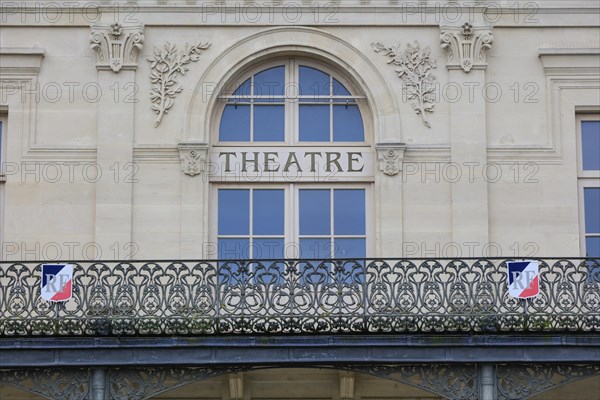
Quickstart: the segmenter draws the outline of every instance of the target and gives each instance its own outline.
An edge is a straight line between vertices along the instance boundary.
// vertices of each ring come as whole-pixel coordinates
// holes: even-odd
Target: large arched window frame
[[[372,146],[373,126],[371,113],[364,95],[348,74],[341,70],[333,68],[322,62],[310,59],[287,57],[252,66],[242,71],[223,88],[219,97],[219,106],[215,108],[215,116],[211,131],[211,142],[216,146],[246,145],[267,146],[271,145],[308,146]],[[257,118],[263,117],[270,112],[260,112],[264,109],[283,107],[283,135],[276,140],[268,140],[276,135],[263,134],[257,132]],[[275,92],[276,88],[272,81],[264,85],[255,81],[255,76],[284,65],[284,83],[283,92]],[[322,135],[307,135],[304,127],[308,121],[317,121],[323,114],[328,105],[329,137],[325,140]],[[324,85],[313,87],[301,84],[302,69],[321,72],[329,76],[328,93],[324,93]],[[237,123],[248,125],[249,131],[230,138],[222,132],[224,117]],[[356,134],[345,135],[339,125],[343,125],[345,121],[356,121],[356,115],[360,117],[362,137],[358,138]],[[280,118],[273,118],[277,123]]]
[[[208,257],[221,259],[342,258],[363,258],[374,254],[375,238],[373,198],[373,182],[363,177],[355,180],[349,176],[340,180],[334,175],[331,180],[319,181],[251,180],[211,181],[210,202],[211,206],[210,219],[211,242],[217,245]],[[355,152],[357,147],[371,148],[373,144],[373,117],[364,93],[346,71],[309,58],[286,57],[255,64],[234,75],[220,93],[218,105],[213,110],[214,121],[211,125],[211,146],[218,148],[229,147],[234,151],[254,146],[256,151],[266,151],[258,148],[304,148],[308,151],[337,151],[343,147]],[[269,119],[274,124],[281,123],[279,131],[268,124],[256,124],[256,119],[270,114],[262,109],[278,110],[280,117]],[[327,131],[305,130],[305,126],[317,126],[312,119],[326,119]],[[228,119],[225,125],[231,135],[223,135],[224,119]],[[283,88],[273,84],[283,80]],[[239,125],[245,129],[230,130]],[[357,120],[361,129],[356,129]]]

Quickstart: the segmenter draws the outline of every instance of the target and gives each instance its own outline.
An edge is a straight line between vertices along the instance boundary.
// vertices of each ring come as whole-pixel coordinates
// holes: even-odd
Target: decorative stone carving
[[[145,26],[141,25],[124,26],[118,23],[109,25],[103,24],[96,24],[91,27],[92,32],[90,39],[91,48],[95,50],[97,54],[97,70],[104,70],[111,69],[115,72],[119,72],[122,69],[137,69],[137,53],[142,49],[144,40],[143,31]]]
[[[385,174],[389,176],[394,176],[400,173],[402,166],[406,145],[401,143],[381,143],[376,146],[380,170]]]
[[[430,127],[426,113],[432,113],[434,109],[434,84],[435,77],[431,71],[436,68],[436,62],[430,56],[430,50],[428,47],[422,50],[416,41],[414,45],[408,44],[406,49],[402,50],[400,45],[393,47],[386,47],[382,42],[372,44],[374,51],[390,58],[388,63],[397,67],[395,71],[402,80],[405,86],[406,93],[408,100],[417,100],[411,104],[417,114],[421,115],[424,125]]]
[[[208,144],[204,143],[181,143],[177,146],[180,153],[180,158],[182,162],[182,170],[186,175],[193,176],[199,175],[204,171],[208,153]]]
[[[151,96],[152,108],[157,115],[155,126],[156,128],[161,122],[163,117],[170,109],[173,105],[176,94],[183,91],[183,87],[177,85],[176,79],[179,74],[183,75],[189,70],[183,67],[191,62],[197,62],[200,57],[200,53],[210,47],[209,43],[198,43],[191,46],[187,43],[183,51],[178,51],[176,45],[167,42],[163,50],[154,47],[154,56],[147,59],[151,64],[151,81],[153,85],[151,92]]]
[[[492,28],[488,26],[475,27],[468,22],[459,27],[441,26],[441,47],[447,50],[448,56],[447,69],[463,69],[466,73],[473,69],[485,69],[487,66],[487,51],[492,47],[493,43]]]

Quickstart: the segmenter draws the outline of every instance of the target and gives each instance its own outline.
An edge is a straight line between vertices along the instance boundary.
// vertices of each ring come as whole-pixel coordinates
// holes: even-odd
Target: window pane
[[[300,239],[300,258],[313,259],[328,259],[332,258],[331,253],[331,243],[330,239],[322,239],[307,238],[303,239]]]
[[[220,123],[220,141],[250,141],[250,105],[227,105],[222,115]]]
[[[251,94],[251,81],[252,80],[248,79],[238,87],[233,94],[235,96],[250,96]],[[232,101],[234,100],[229,100]]]
[[[241,238],[229,238],[225,239],[218,239],[218,258],[222,260],[234,260],[249,259],[249,250],[250,248],[249,243],[249,239]]]
[[[284,259],[284,239],[274,238],[261,238],[259,239],[254,239],[253,244],[253,259]]]
[[[262,105],[254,107],[254,141],[285,141],[284,105],[282,105]]]
[[[218,235],[249,235],[249,190],[220,189],[218,192]]]
[[[351,190],[334,190],[334,231],[335,235],[365,235],[365,191],[361,189]]]
[[[366,239],[342,238],[336,238],[334,241],[334,253],[336,258],[366,258]]]
[[[330,96],[330,76],[327,74],[314,68],[303,66],[299,66],[300,96]]]
[[[299,210],[300,228],[300,235],[330,235],[330,223],[331,219],[330,208],[330,190],[299,190],[300,204]]]
[[[337,80],[333,78],[333,85],[332,89],[333,93],[331,93],[335,96],[349,96],[351,95],[347,89]]]
[[[253,190],[253,234],[258,235],[284,235],[284,190]]]
[[[364,141],[364,128],[361,114],[357,105],[335,105],[333,111],[334,115],[333,136],[333,141]]]
[[[600,170],[600,121],[583,121],[581,126],[582,134],[582,148],[583,170]]]
[[[586,257],[600,257],[600,237],[586,237]]]
[[[285,66],[279,66],[265,70],[259,73],[254,76],[254,96],[283,96],[284,92],[285,74]]]
[[[600,233],[600,188],[584,188],[584,201],[585,223],[585,233]]]
[[[299,135],[300,141],[307,141],[330,142],[330,105],[300,105],[300,130]]]

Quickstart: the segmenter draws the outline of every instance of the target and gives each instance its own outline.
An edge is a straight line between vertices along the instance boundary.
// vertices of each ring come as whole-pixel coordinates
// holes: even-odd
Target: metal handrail
[[[0,263],[0,337],[59,336],[220,335],[227,334],[422,333],[600,332],[600,260],[577,258],[566,259],[550,258],[539,259],[540,293],[536,298],[518,299],[508,295],[506,262],[515,258],[418,259],[378,258],[374,259],[335,259],[331,260],[287,259],[278,260],[74,261],[73,297],[66,302],[54,303],[44,301],[40,295],[41,261]]]

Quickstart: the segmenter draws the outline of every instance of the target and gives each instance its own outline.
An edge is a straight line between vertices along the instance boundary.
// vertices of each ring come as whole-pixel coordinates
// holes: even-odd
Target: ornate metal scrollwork
[[[88,400],[90,392],[90,373],[88,369],[40,368],[35,369],[0,370],[0,383],[10,384],[22,390],[39,395],[52,400],[56,399],[73,400]]]
[[[529,332],[600,332],[600,284],[591,278],[591,271],[598,267],[598,262],[591,260],[540,260],[540,296],[526,300],[513,298],[508,295],[504,260],[378,259],[374,260],[339,260],[315,261],[309,260],[161,262],[95,262],[74,264],[73,297],[67,302],[52,304],[42,300],[39,293],[40,265],[24,263],[3,264],[0,270],[0,336],[97,336],[252,334],[341,333],[436,333],[441,332],[474,333]]]
[[[405,365],[396,365],[348,366],[343,368],[345,369],[372,375],[400,382],[412,386],[417,387],[442,396],[450,400],[478,400],[478,367],[474,364],[449,364],[445,365],[441,364],[407,364]]]
[[[498,400],[520,400],[525,399],[550,389],[569,383],[596,375],[600,374],[600,365],[538,364],[502,364],[497,366],[497,378]]]
[[[208,368],[188,367],[149,367],[147,368],[121,368],[111,369],[109,373],[109,391],[111,400],[141,400],[148,399],[163,392],[177,388],[198,380],[208,379],[216,376],[243,371],[248,369],[232,367],[212,367]]]

